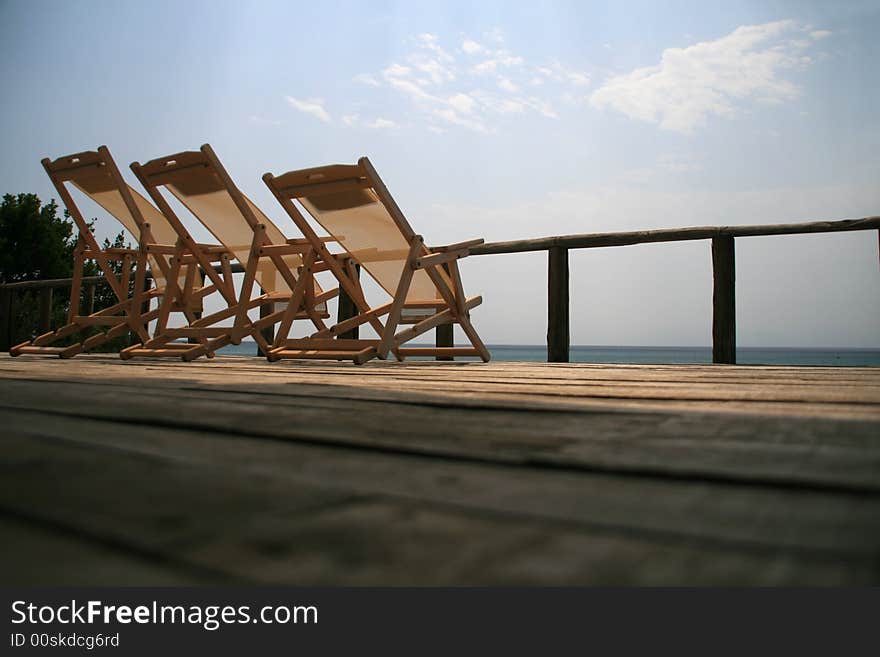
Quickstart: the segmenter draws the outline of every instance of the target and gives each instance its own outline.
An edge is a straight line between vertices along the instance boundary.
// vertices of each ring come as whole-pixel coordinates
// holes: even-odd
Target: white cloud
[[[589,76],[583,73],[577,72],[569,72],[568,75],[569,80],[574,84],[580,86],[588,85],[590,82]]]
[[[479,75],[483,75],[495,72],[499,67],[513,68],[522,66],[525,61],[523,57],[514,55],[506,50],[498,50],[496,51],[485,51],[489,54],[488,58],[472,67],[471,71],[475,74]]]
[[[466,94],[460,93],[446,99],[448,103],[458,113],[469,114],[474,109],[475,100]]]
[[[635,119],[658,124],[664,129],[690,133],[712,116],[731,116],[737,113],[745,101],[750,100],[779,103],[797,97],[799,90],[796,84],[782,76],[785,71],[805,64],[801,53],[806,46],[801,38],[807,29],[794,21],[786,20],[759,25],[739,27],[728,35],[714,41],[703,42],[684,48],[672,48],[664,50],[659,64],[637,69],[627,74],[611,77],[589,98],[594,107],[614,109]]]
[[[536,66],[534,70],[535,74],[530,83],[537,85],[547,81],[551,81],[559,83],[569,83],[576,86],[584,86],[590,83],[590,76],[585,72],[569,69],[556,60],[552,60],[549,65]]]
[[[456,52],[460,61],[443,48],[436,34],[422,33],[410,40],[416,48],[377,73],[362,73],[354,79],[367,86],[394,91],[406,97],[416,111],[422,114],[425,125],[436,127],[437,122],[485,133],[498,130],[494,119],[499,115],[530,114],[551,118],[559,118],[553,104],[584,95],[573,91],[589,83],[589,75],[579,70],[569,69],[554,59],[536,67],[505,46],[500,31],[496,29],[486,34],[479,40],[463,37]],[[346,114],[341,121],[347,125],[367,125],[354,114]],[[531,84],[533,88],[527,97],[521,89]],[[363,111],[363,103],[357,107]]]
[[[471,69],[474,74],[482,75],[494,72],[497,68],[498,64],[497,60],[493,59],[488,59],[476,65]]]
[[[330,114],[323,107],[323,100],[315,98],[302,100],[290,96],[286,96],[287,104],[300,111],[309,114],[324,122],[328,123],[332,121]]]
[[[351,127],[363,127],[376,130],[385,130],[398,128],[399,124],[393,120],[382,117],[378,117],[370,121],[362,120],[359,114],[349,114],[341,116],[341,122],[345,125]]]
[[[385,69],[382,74],[386,82],[393,87],[415,99],[428,100],[436,100],[436,98],[420,87],[418,83],[408,78],[412,70],[408,67],[402,66],[398,64],[393,64]]]
[[[379,117],[365,124],[366,127],[372,129],[393,129],[399,127],[399,125],[395,121],[387,119]]]
[[[509,67],[521,66],[524,62],[524,58],[520,56],[515,56],[506,51],[497,51],[498,60],[499,64]]]
[[[482,45],[475,41],[466,39],[462,42],[461,47],[462,51],[469,55],[473,55],[483,53],[486,49]]]
[[[436,35],[428,33],[422,33],[418,38],[422,47],[435,53],[438,58],[444,61],[449,62],[453,61],[454,57],[441,48],[438,44]]]
[[[499,79],[497,84],[500,88],[511,93],[516,93],[520,88],[509,79],[503,77]]]
[[[411,57],[414,68],[428,75],[432,83],[437,85],[453,81],[456,77],[452,70],[435,59],[418,56]]]
[[[434,116],[448,123],[464,127],[477,132],[488,132],[487,128],[483,122],[477,119],[473,119],[460,116],[456,110],[450,107],[438,108],[433,111]]]
[[[393,63],[383,71],[383,76],[387,78],[390,77],[404,77],[410,74],[410,68],[401,65],[396,63]]]

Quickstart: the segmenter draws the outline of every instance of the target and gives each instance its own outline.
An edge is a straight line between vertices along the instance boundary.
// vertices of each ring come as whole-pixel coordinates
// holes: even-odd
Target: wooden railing
[[[14,298],[17,293],[30,290],[39,290],[38,334],[50,331],[54,290],[58,288],[70,287],[72,278],[57,279],[29,280],[0,285],[0,351],[8,351],[15,333],[13,316]],[[82,283],[86,292],[86,304],[87,314],[94,312],[96,285],[107,283],[104,276],[82,277]]]
[[[548,362],[569,362],[569,267],[568,250],[573,249],[594,248],[654,243],[711,239],[713,274],[713,363],[736,364],[735,261],[735,238],[742,237],[839,232],[880,229],[880,217],[874,216],[860,219],[787,224],[705,227],[573,235],[490,243],[469,249],[472,255],[488,255],[544,251],[548,251],[548,327],[547,334]]]
[[[573,235],[488,243],[470,248],[470,254],[478,256],[543,251],[548,252],[548,309],[547,336],[548,362],[568,362],[570,342],[569,281],[569,250],[697,240],[711,240],[713,271],[713,363],[734,364],[736,360],[735,261],[735,238],[742,237],[880,230],[880,216],[871,216],[863,219],[768,225],[704,227]],[[39,333],[50,329],[53,289],[71,285],[71,279],[35,280],[0,285],[0,351],[8,350],[13,327],[12,306],[14,293],[21,290],[40,289]],[[105,281],[103,275],[83,278],[90,313],[93,309],[95,286]],[[444,325],[436,328],[436,346],[453,346],[452,325]],[[353,304],[342,294],[340,299],[338,320],[342,321],[355,312]],[[237,263],[232,266],[233,273],[241,273],[244,269]]]

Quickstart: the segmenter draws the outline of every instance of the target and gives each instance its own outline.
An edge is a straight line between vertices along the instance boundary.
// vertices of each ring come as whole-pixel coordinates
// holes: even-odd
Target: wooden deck
[[[68,360],[0,357],[2,583],[8,584],[159,584],[258,583],[285,585],[634,584],[880,584],[880,369],[705,366],[617,366],[508,363],[372,363],[365,366],[227,358],[186,364],[176,361],[121,361],[115,357],[86,356]]]

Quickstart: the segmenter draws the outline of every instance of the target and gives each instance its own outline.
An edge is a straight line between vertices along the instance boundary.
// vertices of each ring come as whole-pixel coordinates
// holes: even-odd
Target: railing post
[[[547,340],[548,362],[569,362],[569,272],[568,249],[561,247],[550,247],[548,251],[548,319]]]
[[[204,287],[206,276],[205,272],[199,267],[200,287]],[[193,311],[193,315],[197,321],[202,318],[202,310]],[[150,280],[145,277],[145,292],[151,288]],[[195,344],[199,342],[198,338],[191,337],[186,341],[189,343]],[[204,297],[201,298],[202,309],[204,306]],[[147,310],[142,310],[143,314],[149,311]]]
[[[141,339],[137,332],[129,331],[128,336],[128,345],[133,346],[141,343]],[[132,308],[132,312],[139,310],[140,314],[143,315],[149,311],[149,299],[141,303],[140,309]],[[150,278],[144,276],[141,292],[148,293],[152,286]],[[198,341],[191,338],[186,341],[193,343]],[[149,331],[149,327],[146,323],[145,326],[146,330]],[[130,277],[136,280],[134,276]],[[132,288],[135,286],[132,283]]]
[[[452,323],[438,325],[435,330],[435,346],[439,348],[450,348],[454,346],[454,324]],[[454,361],[454,357],[450,356],[435,356],[436,361]],[[448,264],[444,262],[443,266],[447,274],[451,274]]]
[[[150,312],[151,300],[148,295],[153,285],[153,281],[147,270],[147,275],[144,276],[143,288],[142,291],[145,295],[145,299],[141,305],[140,312],[144,315]],[[146,327],[149,332],[148,323]],[[204,273],[201,274],[204,280]]]
[[[95,310],[96,282],[92,282],[87,285],[86,311],[85,315],[92,315]]]
[[[337,313],[337,323],[355,317],[358,313],[358,309],[352,300],[340,285],[339,292],[339,299]],[[348,331],[338,335],[337,339],[359,339],[359,327],[354,327]],[[358,279],[360,275],[360,265],[355,264],[355,272]]]
[[[4,286],[0,286],[0,351],[4,352],[9,350],[11,346],[12,334],[12,300],[13,290]]]
[[[736,364],[736,324],[735,301],[735,247],[734,238],[730,236],[712,237],[713,287],[713,364]]]
[[[274,341],[274,325],[269,325],[261,331],[263,337],[271,347]],[[275,305],[274,302],[261,304],[259,314],[261,319],[273,313]],[[257,348],[257,357],[266,357],[259,345]],[[260,295],[266,294],[264,290],[260,288]]]
[[[43,287],[40,291],[39,326],[39,333],[42,334],[48,332],[51,326],[52,306],[53,291],[51,287]]]
[[[454,324],[450,323],[438,325],[436,328],[435,341],[436,347],[441,348],[454,346]],[[455,359],[451,356],[436,356],[436,361],[452,361]]]

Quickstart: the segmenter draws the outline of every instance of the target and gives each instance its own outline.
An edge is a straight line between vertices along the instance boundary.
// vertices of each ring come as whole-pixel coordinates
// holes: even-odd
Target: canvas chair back
[[[229,250],[243,266],[249,262],[255,226],[262,224],[272,244],[281,245],[286,244],[286,238],[282,232],[251,200],[233,185],[223,171],[218,170],[220,164],[201,151],[190,151],[154,160],[140,167],[152,184],[163,186],[192,213],[219,242]],[[292,290],[269,258],[261,258],[254,278],[266,294],[290,295]],[[302,264],[302,257],[295,253],[281,258],[294,275]],[[315,282],[315,293],[319,294],[322,288]],[[319,310],[326,309],[326,304],[321,304]]]
[[[416,235],[373,168],[365,157],[356,165],[333,165],[290,172],[274,179],[273,184],[284,195],[299,202],[312,218],[344,248],[378,283],[391,297],[395,296],[412,240]],[[406,298],[407,302],[437,300],[438,304],[443,303],[435,285],[423,269],[414,273]],[[444,271],[440,274],[451,287],[451,281]],[[424,314],[425,311],[405,311],[404,314]]]
[[[145,198],[123,180],[109,151],[104,145],[96,151],[88,151],[59,158],[46,165],[55,183],[62,184],[66,181],[114,217],[136,240],[141,241],[141,228],[144,223],[149,224],[154,243],[174,246],[177,241],[177,234],[163,214]],[[149,259],[152,275],[158,287],[164,287],[166,283],[162,269],[154,256],[150,255]],[[81,212],[68,207],[70,211],[82,217]],[[185,275],[178,281],[182,287],[185,283]],[[88,226],[78,226],[80,231],[88,230]],[[72,202],[71,198],[66,200],[68,204]]]

